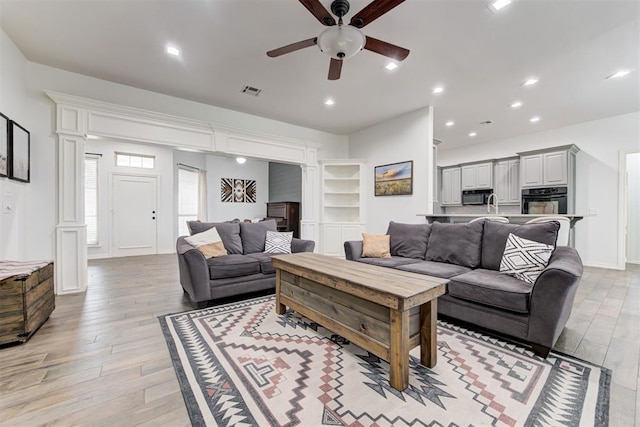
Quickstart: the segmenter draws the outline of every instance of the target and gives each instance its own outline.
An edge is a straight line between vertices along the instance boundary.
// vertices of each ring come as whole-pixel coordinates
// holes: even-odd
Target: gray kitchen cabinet
[[[524,153],[520,153],[521,183],[522,187],[563,186],[569,185],[575,172],[575,153],[580,150],[574,145],[557,147],[547,150],[539,150],[535,152]]]
[[[464,165],[461,167],[462,181],[462,190],[486,189],[492,189],[493,185],[493,162],[485,162],[481,163],[468,165]]]
[[[442,168],[442,175],[441,198],[441,205],[461,205],[461,167],[455,167],[453,168]]]
[[[520,204],[520,184],[519,161],[518,157],[511,159],[505,159],[496,161],[495,166],[494,191],[497,195],[499,204]]]

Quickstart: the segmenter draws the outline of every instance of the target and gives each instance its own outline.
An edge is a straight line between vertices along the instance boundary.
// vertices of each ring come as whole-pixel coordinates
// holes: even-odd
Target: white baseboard
[[[88,258],[90,260],[96,259],[100,259],[117,258],[114,256],[112,256],[108,254],[97,254],[93,255],[89,255]],[[176,253],[175,249],[170,250],[158,251],[157,254],[159,255],[176,254]]]
[[[600,268],[607,269],[619,270],[623,270],[625,269],[621,269],[615,264],[609,264],[590,262],[583,262],[583,265],[586,267]]]
[[[640,264],[640,260],[627,260],[626,263],[635,264]]]

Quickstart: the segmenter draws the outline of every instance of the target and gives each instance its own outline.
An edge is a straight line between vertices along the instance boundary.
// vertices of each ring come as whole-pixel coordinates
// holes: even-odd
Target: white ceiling
[[[494,15],[483,0],[409,0],[364,28],[366,34],[412,50],[408,58],[392,73],[383,68],[387,59],[367,50],[344,62],[341,80],[327,81],[329,58],[313,47],[276,58],[266,57],[266,51],[318,35],[325,28],[296,0],[67,0],[0,0],[0,25],[30,61],[123,84],[339,134],[347,134],[426,105],[435,106],[435,136],[450,147],[499,139],[640,110],[640,0],[518,0]],[[166,43],[173,43],[182,50],[182,59],[170,58],[164,51]],[[624,79],[603,79],[621,67],[636,69]],[[346,20],[369,3],[365,0],[353,0]],[[239,92],[247,84],[264,90],[257,98]],[[541,79],[535,87],[523,88],[521,82],[530,75]],[[519,110],[510,109],[509,104],[517,98],[525,103]],[[441,84],[446,88],[443,94],[432,95],[432,87]],[[322,102],[330,96],[337,104],[327,108]],[[533,115],[542,117],[535,125],[528,121]],[[452,128],[443,125],[449,119],[456,121]],[[473,130],[479,134],[472,140],[467,134]],[[330,0],[321,0],[329,10]],[[492,125],[478,124],[491,119]]]

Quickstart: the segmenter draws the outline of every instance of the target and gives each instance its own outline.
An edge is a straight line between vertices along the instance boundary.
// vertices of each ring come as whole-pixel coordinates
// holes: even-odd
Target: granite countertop
[[[466,218],[489,217],[494,216],[512,218],[524,218],[547,217],[553,217],[557,216],[571,218],[569,219],[580,218],[584,218],[585,215],[573,214],[507,214],[509,213],[501,214],[492,214],[489,213],[485,214],[417,214],[417,216],[432,217],[441,217],[462,218]]]

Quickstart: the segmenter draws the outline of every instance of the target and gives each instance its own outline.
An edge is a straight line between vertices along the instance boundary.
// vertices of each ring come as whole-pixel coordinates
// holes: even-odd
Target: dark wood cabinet
[[[300,207],[298,202],[269,202],[267,205],[267,217],[276,219],[278,231],[285,232],[293,231],[293,236],[299,239],[300,215]]]

